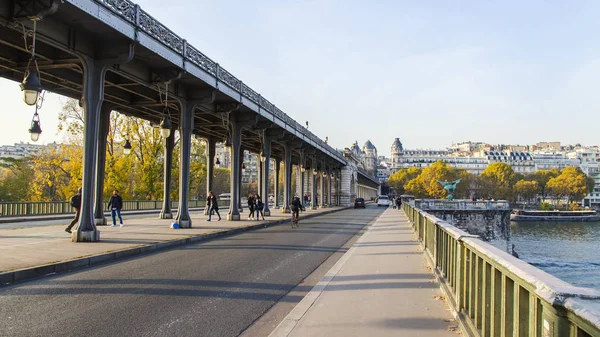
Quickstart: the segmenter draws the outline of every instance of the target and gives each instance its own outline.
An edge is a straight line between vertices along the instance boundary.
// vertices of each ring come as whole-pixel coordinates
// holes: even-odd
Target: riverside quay
[[[351,149],[336,150],[265,98],[130,0],[0,0],[0,76],[21,86],[24,103],[36,108],[29,133],[37,140],[42,130],[37,110],[42,92],[48,91],[78,100],[83,110],[84,127],[80,217],[71,234],[64,233],[65,211],[70,212],[69,204],[14,203],[0,216],[0,336],[453,336],[461,333],[470,336],[600,336],[600,293],[593,289],[576,287],[549,274],[467,232],[416,207],[419,203],[408,196],[399,207],[382,207],[373,201],[381,194],[380,180],[368,173]],[[123,226],[107,226],[103,191],[110,116],[114,111],[156,124],[163,138],[164,188],[162,200],[125,202]],[[223,221],[205,221],[210,209],[189,198],[190,165],[192,137],[204,139],[206,146],[206,195],[212,190],[216,143],[223,143],[231,157],[228,201],[222,204]],[[264,219],[249,220],[244,217],[241,192],[244,150],[259,156],[257,193],[267,198],[275,190],[273,202],[264,202]],[[178,199],[170,200],[175,133],[178,130]],[[291,204],[294,196],[312,196],[306,207]],[[302,209],[297,225],[291,226],[291,208]],[[353,208],[358,198],[364,199],[364,208]],[[283,191],[277,191],[281,176]]]

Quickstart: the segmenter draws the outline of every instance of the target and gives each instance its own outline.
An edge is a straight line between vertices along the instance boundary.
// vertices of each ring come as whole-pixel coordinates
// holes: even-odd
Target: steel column
[[[181,100],[180,123],[179,127],[180,139],[180,156],[179,160],[180,164],[179,175],[179,197],[178,212],[176,220],[180,227],[181,228],[188,228],[193,227],[189,213],[189,207],[188,203],[189,197],[189,183],[190,169],[191,147],[191,141],[194,119],[194,111],[197,105],[196,102],[184,100]]]
[[[215,147],[216,143],[215,139],[211,137],[207,137],[206,140],[207,147],[206,154],[206,163],[207,161],[206,170],[206,198],[212,190],[213,182],[214,171],[214,167]],[[204,215],[208,215],[209,209],[207,206],[204,210]]]
[[[279,208],[279,195],[278,197],[279,189],[279,180],[281,163],[281,159],[275,157],[274,183],[274,207],[275,209]]]
[[[311,209],[317,209],[317,193],[316,176],[314,173],[314,171],[309,173],[312,177],[311,182]],[[317,165],[316,156],[313,156],[311,163],[312,164],[311,166],[312,170],[313,170],[317,169]]]
[[[282,213],[290,213],[290,207],[289,207],[291,187],[291,158],[292,152],[291,145],[287,140],[284,144],[284,193],[282,205]]]
[[[263,130],[263,136],[264,142],[262,151],[265,158],[264,162],[260,162],[260,155],[259,158],[259,162],[262,167],[263,175],[262,179],[264,187],[263,195],[264,207],[263,212],[265,216],[270,216],[271,214],[269,207],[269,176],[270,166],[271,156],[270,158],[271,152],[271,138],[267,136],[267,132]]]
[[[172,162],[174,143],[174,130],[172,130],[171,134],[164,142],[164,165],[163,169],[164,173],[163,180],[164,180],[163,187],[163,200],[162,209],[159,215],[159,219],[171,219],[173,218],[171,206],[171,202],[170,193],[172,177]]]
[[[231,160],[230,187],[231,201],[227,219],[233,221],[240,221],[240,216],[239,203],[241,202],[239,197],[240,195],[241,169],[241,146],[242,124],[234,118],[230,121],[232,134],[231,139],[232,145],[230,150]]]
[[[322,172],[319,172],[320,180],[320,191],[319,208],[325,208],[325,180],[326,180],[323,173],[325,172],[325,164],[323,160]]]
[[[99,130],[99,141],[97,144],[97,150],[96,157],[97,155],[96,170],[95,202],[94,221],[95,225],[106,225],[106,219],[104,215],[104,183],[106,155],[106,143],[110,125],[110,114],[112,110],[112,105],[106,102],[102,103]]]

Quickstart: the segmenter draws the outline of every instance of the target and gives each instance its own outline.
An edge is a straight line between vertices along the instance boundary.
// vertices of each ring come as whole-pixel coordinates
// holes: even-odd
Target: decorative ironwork
[[[110,9],[117,14],[125,19],[131,23],[135,24],[136,20],[136,5],[132,2],[128,0],[96,0],[101,3]]]
[[[260,104],[259,99],[259,94],[255,91],[249,87],[245,84],[242,83],[242,94],[246,97],[250,99],[252,101],[258,104]]]
[[[218,78],[223,82],[240,93],[241,89],[240,87],[241,81],[239,80],[234,76],[226,70],[224,68],[220,68],[218,74]]]
[[[216,76],[216,63],[199,51],[192,46],[188,45],[186,49],[186,56],[190,61],[209,73],[214,76]]]
[[[183,50],[184,40],[178,36],[173,32],[165,26],[144,11],[140,10],[139,24],[139,28],[140,28],[151,36],[164,44],[174,50],[182,54]]]

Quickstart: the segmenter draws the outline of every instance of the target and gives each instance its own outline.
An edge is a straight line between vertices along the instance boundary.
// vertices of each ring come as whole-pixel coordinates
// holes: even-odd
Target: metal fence
[[[5,217],[30,216],[65,214],[73,213],[73,209],[68,201],[57,201],[55,202],[0,202],[0,216]],[[163,200],[124,200],[122,211],[147,210],[156,210],[162,208]],[[189,208],[194,208],[203,207],[207,204],[205,200],[191,200],[189,203]],[[176,210],[178,207],[178,201],[171,201],[171,209]],[[220,206],[229,207],[229,201],[219,201]],[[108,208],[108,202],[104,201],[104,209]]]
[[[432,265],[451,306],[464,330],[470,336],[478,336],[527,337],[531,336],[548,337],[579,337],[600,336],[600,292],[593,289],[576,287],[536,268],[447,223],[430,215],[408,203],[403,203],[403,208],[424,247],[426,255]]]

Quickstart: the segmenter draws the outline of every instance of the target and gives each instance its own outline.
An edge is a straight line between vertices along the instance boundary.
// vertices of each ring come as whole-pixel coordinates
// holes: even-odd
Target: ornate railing
[[[494,201],[489,201],[453,200],[449,200],[417,199],[413,201],[416,207],[423,210],[509,210],[510,206],[509,202],[504,200]]]
[[[73,213],[73,209],[68,201],[57,201],[55,202],[0,202],[0,214],[1,218],[8,217],[33,216],[46,215],[69,214]],[[149,210],[157,210],[162,208],[162,200],[124,200],[122,211]],[[205,207],[206,201],[200,200],[189,200],[189,208]],[[171,201],[171,208],[175,211],[178,207],[178,201]],[[219,204],[225,207],[229,207],[229,201],[220,201]],[[104,202],[104,209],[108,207],[108,202]]]
[[[265,110],[271,113],[288,125],[308,136],[311,141],[323,148],[327,150],[340,161],[345,162],[343,155],[339,154],[336,150],[302,126],[255,91],[246,85],[232,74],[220,66],[215,62],[192,46],[188,45],[184,39],[177,35],[146,12],[140,8],[140,6],[129,0],[93,0],[127,21],[138,29],[144,32],[159,42],[180,55],[185,59],[217,78],[218,80],[258,105]]]
[[[534,267],[453,226],[448,223],[430,215],[408,203],[403,203],[403,209],[410,220],[428,259],[447,297],[449,305],[458,318],[463,330],[469,336],[500,336],[583,337],[600,336],[600,292],[593,289],[576,287]]]

